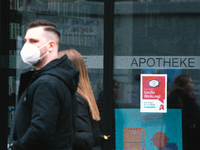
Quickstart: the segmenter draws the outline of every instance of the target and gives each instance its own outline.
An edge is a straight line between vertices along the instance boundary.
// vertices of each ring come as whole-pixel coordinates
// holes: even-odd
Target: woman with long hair
[[[95,100],[91,86],[89,79],[88,72],[84,61],[83,58],[79,52],[73,49],[69,49],[71,50],[67,50],[59,51],[59,57],[61,57],[66,54],[71,61],[72,61],[74,65],[79,71],[79,79],[78,88],[76,94],[78,105],[76,123],[76,129],[74,142],[73,146],[73,150],[101,150],[101,145],[100,147],[101,142],[100,131],[99,125],[100,117],[99,111]]]
[[[183,103],[185,103],[189,101],[196,101],[196,97],[193,92],[194,88],[194,85],[191,77],[187,75],[183,74],[178,76],[177,76],[172,86],[169,90],[168,92],[169,104],[169,108],[171,105],[175,105],[171,107],[179,108],[183,108]]]
[[[200,108],[197,102],[196,101],[196,95],[193,93],[194,89],[194,85],[191,77],[187,75],[182,74],[182,75],[177,76],[173,84],[168,93],[168,94],[167,102],[168,108],[172,108],[181,109],[182,111],[182,120],[183,140],[183,145],[185,150],[192,149],[198,150],[200,149],[200,145],[199,141],[200,137]]]

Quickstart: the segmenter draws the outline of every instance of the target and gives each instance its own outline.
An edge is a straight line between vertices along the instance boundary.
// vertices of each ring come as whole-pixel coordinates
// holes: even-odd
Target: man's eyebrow
[[[38,39],[34,38],[30,38],[28,39],[24,39],[25,43],[27,40],[32,41],[40,41]]]

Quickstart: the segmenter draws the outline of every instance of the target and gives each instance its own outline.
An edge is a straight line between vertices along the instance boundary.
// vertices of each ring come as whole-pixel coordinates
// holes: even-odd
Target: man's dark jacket
[[[78,84],[79,73],[77,69],[76,70],[72,63],[65,54],[62,58],[54,60],[39,70],[27,72],[21,75],[20,86],[18,95],[19,99],[14,119],[11,130],[11,140],[12,150],[71,150],[74,137],[75,120],[76,114],[77,104],[75,94]]]

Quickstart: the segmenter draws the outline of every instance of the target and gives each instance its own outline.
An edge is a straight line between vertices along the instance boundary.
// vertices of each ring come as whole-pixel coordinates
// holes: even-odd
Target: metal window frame
[[[103,77],[103,104],[104,106],[102,122],[103,122],[103,134],[107,135],[111,135],[109,139],[105,142],[102,143],[102,145],[103,149],[107,149],[109,150],[113,149],[114,145],[115,145],[114,140],[115,137],[113,136],[114,134],[114,110],[113,89],[112,84],[113,86],[113,69],[114,49],[114,0],[105,0],[104,3],[104,59],[103,72],[104,70]]]
[[[9,60],[8,62],[9,52],[9,0],[5,0],[7,1],[0,1],[0,19],[1,17],[0,24],[0,63],[1,61],[0,68],[0,82],[1,80],[0,88],[1,92],[0,105],[0,148],[2,150],[7,150],[7,142],[8,134],[7,136],[8,130],[8,101],[9,97],[8,92],[8,85],[9,67]]]

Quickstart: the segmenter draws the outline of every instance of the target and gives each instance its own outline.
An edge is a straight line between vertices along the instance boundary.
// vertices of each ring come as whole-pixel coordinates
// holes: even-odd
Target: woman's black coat
[[[78,106],[76,122],[76,127],[75,138],[73,146],[73,150],[101,150],[100,143],[101,145],[99,122],[96,121],[92,119],[92,117],[89,105],[88,103],[80,94],[76,93],[77,103],[78,101]]]

